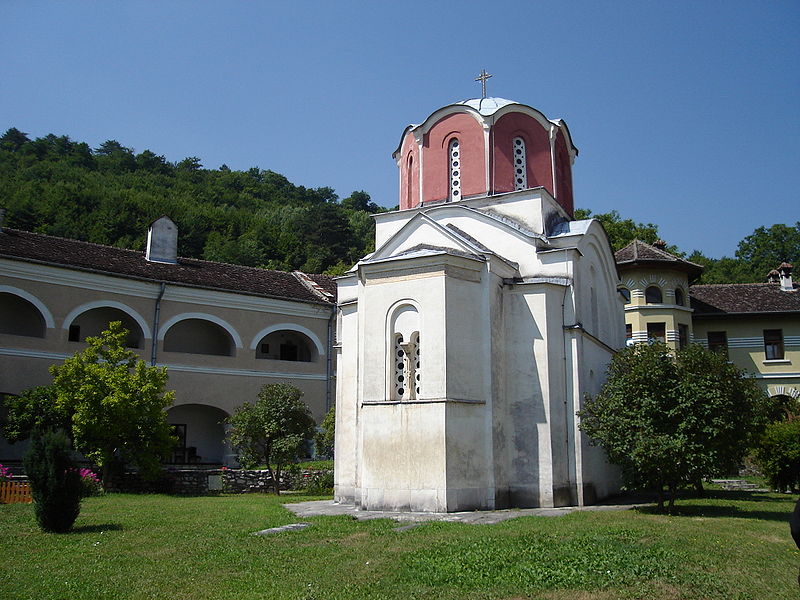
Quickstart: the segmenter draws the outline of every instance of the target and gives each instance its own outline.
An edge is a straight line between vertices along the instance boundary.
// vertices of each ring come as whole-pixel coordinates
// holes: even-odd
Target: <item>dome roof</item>
[[[484,116],[489,116],[505,106],[512,104],[518,104],[517,102],[503,98],[492,97],[488,98],[478,98],[465,100],[457,103],[456,104],[468,106],[474,109]]]

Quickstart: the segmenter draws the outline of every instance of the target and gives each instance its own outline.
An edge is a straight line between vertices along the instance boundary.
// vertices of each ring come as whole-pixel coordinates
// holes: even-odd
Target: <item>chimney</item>
[[[652,245],[658,249],[664,251],[666,251],[667,244],[663,239],[659,239],[652,244]]]
[[[780,277],[781,291],[793,291],[793,284],[791,274],[793,267],[791,264],[784,262],[779,266],[778,270]]]
[[[780,275],[776,269],[772,269],[768,274],[767,279],[767,283],[776,284],[778,284],[780,280]]]
[[[147,261],[155,262],[177,264],[177,228],[174,222],[168,216],[162,216],[151,224],[148,230],[146,253],[145,257]]]

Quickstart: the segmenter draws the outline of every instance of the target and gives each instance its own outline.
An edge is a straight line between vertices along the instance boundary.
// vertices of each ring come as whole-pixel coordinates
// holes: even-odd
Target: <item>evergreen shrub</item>
[[[72,445],[64,432],[46,431],[34,434],[30,448],[24,458],[24,466],[30,482],[36,520],[40,528],[45,532],[63,533],[70,530],[78,516],[83,488],[81,475],[73,459]]]

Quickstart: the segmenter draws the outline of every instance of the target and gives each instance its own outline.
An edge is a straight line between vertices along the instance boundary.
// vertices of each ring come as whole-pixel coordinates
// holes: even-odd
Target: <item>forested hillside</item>
[[[166,213],[179,227],[179,255],[189,257],[283,270],[299,269],[308,272],[341,272],[370,250],[374,239],[374,225],[370,214],[381,210],[365,192],[355,192],[340,202],[331,188],[306,188],[293,184],[280,174],[257,168],[238,172],[223,166],[216,170],[203,168],[198,158],[187,158],[175,164],[147,149],[138,154],[111,139],[94,150],[84,143],[51,134],[34,140],[13,127],[0,138],[0,204],[7,209],[6,225],[10,227],[132,249],[144,249],[147,227],[153,220]]]
[[[0,204],[7,209],[6,223],[10,227],[132,249],[144,249],[147,227],[153,220],[166,213],[179,227],[179,255],[189,257],[283,270],[301,269],[305,272],[339,274],[372,249],[375,228],[370,214],[383,211],[361,190],[340,201],[332,189],[298,187],[276,172],[255,168],[238,172],[223,166],[216,170],[204,168],[194,156],[173,164],[148,149],[138,153],[111,139],[95,150],[66,136],[49,135],[32,140],[14,127],[0,137]],[[767,272],[783,262],[800,262],[800,221],[792,225],[776,224],[768,228],[760,227],[739,243],[735,257],[710,258],[695,250],[691,255],[672,245],[667,249],[705,267],[701,283],[764,282]],[[576,218],[594,217],[602,222],[616,251],[636,238],[652,244],[659,238],[658,225],[624,219],[615,211],[598,215],[578,208]]]

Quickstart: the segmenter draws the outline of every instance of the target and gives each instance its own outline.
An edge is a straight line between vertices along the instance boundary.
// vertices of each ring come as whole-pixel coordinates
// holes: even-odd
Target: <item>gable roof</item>
[[[329,304],[335,300],[336,286],[331,277],[315,274],[305,276],[317,286],[309,285],[299,274],[186,258],[178,258],[177,264],[146,261],[144,252],[124,249],[7,228],[3,228],[0,234],[0,257],[120,277],[156,282],[163,282],[186,286],[319,304]]]
[[[683,271],[692,276],[699,276],[703,269],[701,265],[682,259],[672,254],[637,239],[615,253],[615,259],[620,270],[642,266],[661,268],[669,268]]]
[[[740,315],[744,314],[800,312],[800,284],[794,283],[794,291],[782,291],[780,285],[775,283],[751,283],[749,284],[718,284],[694,285],[690,287],[691,306],[694,310],[694,317],[722,315]]]

